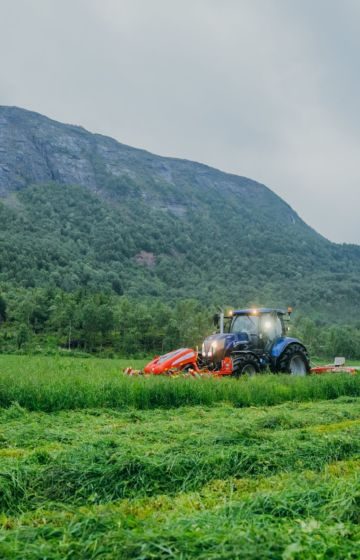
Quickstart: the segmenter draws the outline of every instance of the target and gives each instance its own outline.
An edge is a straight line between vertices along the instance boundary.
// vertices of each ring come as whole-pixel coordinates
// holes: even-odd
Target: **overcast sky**
[[[82,125],[92,131],[110,135],[122,142],[160,154],[195,160],[263,182],[288,202],[307,223],[333,241],[360,243],[360,121],[359,117],[360,83],[360,0],[0,0],[0,105],[15,105],[34,110],[64,122]]]

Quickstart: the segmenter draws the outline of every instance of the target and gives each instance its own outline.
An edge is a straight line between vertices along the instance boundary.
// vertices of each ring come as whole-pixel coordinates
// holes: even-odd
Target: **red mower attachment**
[[[345,373],[356,374],[358,370],[354,367],[348,367],[340,366],[328,365],[326,366],[320,366],[312,368],[310,371],[311,374],[316,374],[337,373]]]
[[[344,365],[346,361],[344,357],[335,357],[333,364],[322,366],[316,366],[311,369],[311,373],[315,374],[338,373],[345,373],[356,374],[359,368],[355,367],[348,367]]]
[[[153,375],[169,374],[186,369],[189,370],[199,371],[197,363],[197,352],[190,348],[182,348],[168,353],[162,356],[158,356],[145,366],[144,371],[145,374],[155,374]]]
[[[135,370],[129,367],[124,370],[124,373],[131,376],[142,375],[164,375],[176,377],[181,374],[194,377],[218,377],[231,375],[233,371],[233,363],[231,358],[227,357],[222,360],[220,370],[210,370],[206,368],[199,368],[198,361],[198,352],[190,348],[181,348],[161,356],[157,356],[145,366],[143,370]]]
[[[232,359],[229,357],[224,358],[221,363],[221,370],[210,370],[206,368],[199,368],[198,361],[198,352],[190,348],[182,348],[161,356],[157,356],[148,364],[144,368],[144,374],[150,374],[159,375],[164,374],[169,375],[178,373],[182,371],[186,371],[192,375],[211,375],[215,376],[232,375],[233,367]]]

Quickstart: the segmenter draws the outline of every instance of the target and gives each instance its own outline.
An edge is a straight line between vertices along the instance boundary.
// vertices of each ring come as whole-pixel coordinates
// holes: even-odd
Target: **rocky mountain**
[[[198,163],[159,156],[121,144],[113,139],[89,132],[78,126],[61,124],[38,114],[14,107],[0,107],[0,281],[7,285],[57,287],[67,290],[85,288],[95,291],[113,291],[118,294],[167,298],[194,297],[209,303],[253,304],[292,304],[320,317],[353,320],[360,305],[360,247],[332,244],[305,224],[292,208],[265,186],[247,178],[228,174]]]

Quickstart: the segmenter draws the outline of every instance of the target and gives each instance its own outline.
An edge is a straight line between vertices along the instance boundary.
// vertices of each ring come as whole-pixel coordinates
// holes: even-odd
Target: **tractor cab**
[[[286,310],[271,308],[257,308],[237,310],[230,312],[226,315],[222,313],[214,317],[219,332],[206,338],[202,346],[201,358],[204,364],[215,369],[220,368],[222,360],[226,357],[231,357],[233,364],[233,372],[238,375],[245,373],[254,373],[268,368],[272,371],[281,371],[304,376],[310,370],[308,354],[305,347],[299,340],[287,337],[288,328],[286,324],[290,317],[291,309]]]
[[[229,325],[229,333],[235,334],[242,333],[247,334],[251,343],[256,347],[264,347],[278,338],[286,335],[286,330],[284,318],[285,313],[283,310],[271,309],[253,309],[251,310],[242,310],[233,312],[231,321]]]

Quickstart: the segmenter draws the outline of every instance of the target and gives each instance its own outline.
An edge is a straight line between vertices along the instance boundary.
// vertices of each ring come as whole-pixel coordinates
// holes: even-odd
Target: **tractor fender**
[[[270,351],[270,355],[273,360],[273,361],[277,361],[286,348],[287,348],[292,344],[297,344],[301,346],[306,352],[306,348],[299,340],[299,339],[287,337],[281,337],[275,341]]]

